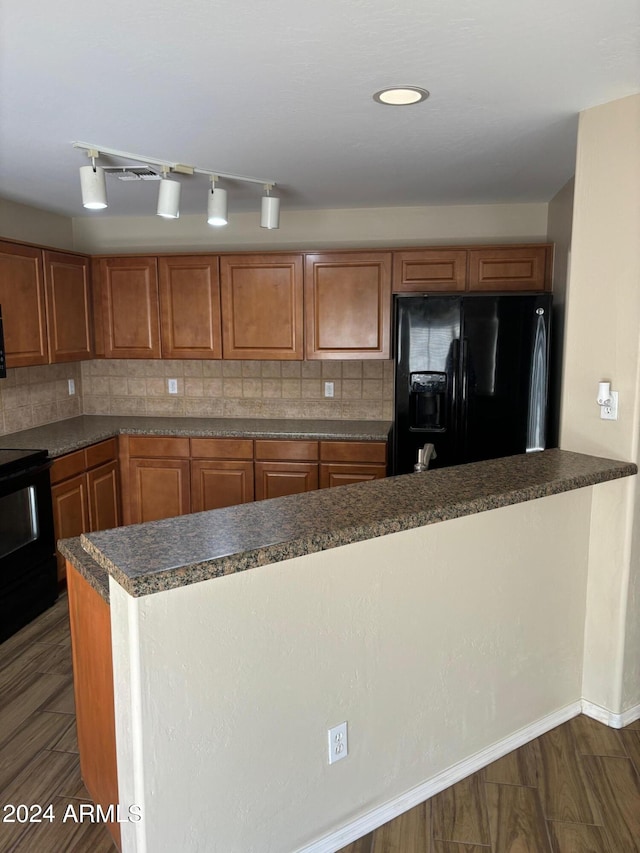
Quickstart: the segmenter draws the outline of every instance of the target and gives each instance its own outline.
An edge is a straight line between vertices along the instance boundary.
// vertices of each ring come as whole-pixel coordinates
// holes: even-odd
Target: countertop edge
[[[72,418],[0,436],[0,446],[16,449],[46,448],[52,460],[96,443],[122,435],[221,438],[243,437],[257,439],[300,439],[346,441],[387,441],[392,422],[385,420],[353,420],[261,418],[226,418],[105,415],[82,415]]]

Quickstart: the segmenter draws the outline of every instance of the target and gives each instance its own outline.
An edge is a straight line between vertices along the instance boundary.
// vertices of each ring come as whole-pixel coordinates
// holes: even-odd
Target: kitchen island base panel
[[[115,738],[114,698],[110,612],[110,606],[67,561],[66,567],[71,631],[77,730],[82,780],[93,801],[106,811],[111,805],[115,806],[119,803]],[[111,822],[108,827],[116,845],[121,848],[120,827],[118,823]]]
[[[375,538],[134,599],[111,578],[119,781],[123,801],[135,796],[144,800],[145,822],[122,827],[124,852],[136,850],[143,832],[147,849],[244,853],[249,850],[316,851],[333,849],[321,840],[437,778],[443,781],[449,769],[580,702],[592,487]],[[349,727],[349,757],[330,767],[326,754],[326,730],[346,719]]]

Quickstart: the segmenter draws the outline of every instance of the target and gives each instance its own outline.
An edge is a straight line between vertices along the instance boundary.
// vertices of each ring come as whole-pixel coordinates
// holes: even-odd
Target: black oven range
[[[51,464],[46,450],[18,450],[0,449],[0,642],[4,641],[54,603],[58,594],[49,468]]]

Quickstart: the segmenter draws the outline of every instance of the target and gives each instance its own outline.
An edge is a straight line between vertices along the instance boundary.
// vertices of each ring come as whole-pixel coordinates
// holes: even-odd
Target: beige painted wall
[[[171,223],[154,215],[142,217],[111,217],[103,215],[78,217],[73,220],[74,243],[77,250],[95,254],[124,252],[264,250],[417,245],[450,243],[546,241],[547,204],[491,204],[486,205],[302,211],[282,209],[280,230],[269,231],[259,227],[258,214],[241,213],[231,216],[229,226],[219,230],[208,226],[204,215],[186,215]]]
[[[0,198],[0,237],[11,240],[16,240],[51,247],[70,250],[74,248],[73,231],[71,218]]]
[[[218,853],[291,853],[421,785],[486,748],[564,709],[573,713],[580,699],[590,506],[593,487],[398,533],[134,600],[115,583],[111,583],[120,803],[143,806],[144,822],[123,825],[123,852],[173,850]],[[349,757],[332,767],[327,762],[327,728],[346,720],[349,728]]]
[[[584,111],[579,120],[571,262],[567,315],[560,447],[567,449],[638,462],[638,442],[640,431],[640,190],[640,94]],[[637,478],[602,489],[593,507],[585,665],[584,698],[617,714],[640,704],[640,528]],[[601,421],[595,400],[598,381],[607,379],[620,394],[619,421]]]

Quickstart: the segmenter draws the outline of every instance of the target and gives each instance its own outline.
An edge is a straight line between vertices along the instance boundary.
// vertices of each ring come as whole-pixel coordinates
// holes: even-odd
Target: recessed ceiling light
[[[409,105],[418,103],[426,100],[429,96],[429,92],[423,88],[412,86],[402,86],[381,90],[373,95],[373,99],[378,102],[387,105]]]

